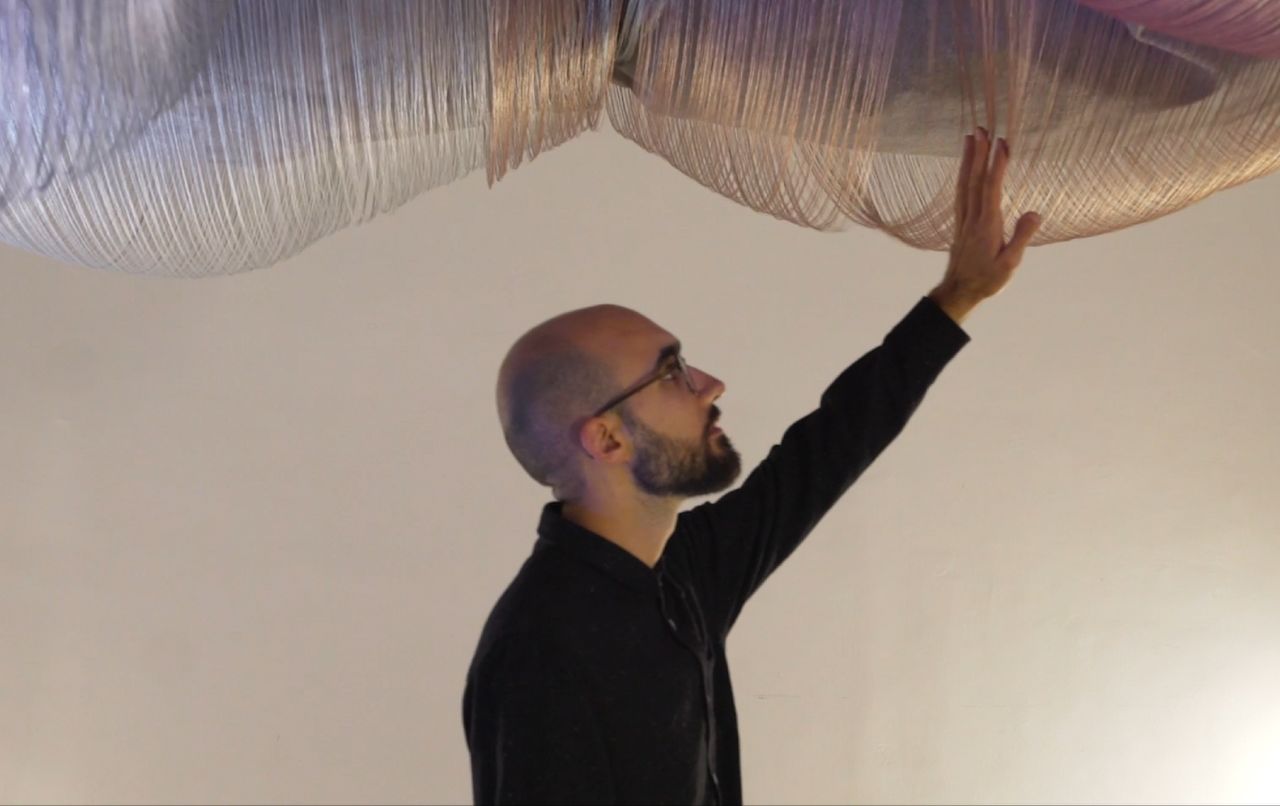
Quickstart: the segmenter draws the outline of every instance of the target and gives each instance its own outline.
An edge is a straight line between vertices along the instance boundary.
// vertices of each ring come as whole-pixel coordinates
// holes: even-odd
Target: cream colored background
[[[605,128],[529,163],[491,191],[477,174],[267,270],[212,281],[157,280],[79,269],[0,246],[0,801],[21,802],[457,803],[471,799],[460,703],[466,667],[488,609],[530,550],[543,494],[505,453],[492,408],[492,380],[505,347],[528,326],[563,310],[604,300],[630,305],[676,332],[695,362],[726,380],[723,424],[752,466],[841,369],[872,347],[943,274],[945,255],[912,251],[871,230],[822,235],[752,213],[706,191]],[[965,323],[974,340],[941,376],[907,429],[750,604],[729,643],[741,720],[745,789],[749,802],[1274,802],[1280,798],[1280,365],[1278,176],[1220,194],[1185,212],[1119,233],[1030,251],[1015,281]]]

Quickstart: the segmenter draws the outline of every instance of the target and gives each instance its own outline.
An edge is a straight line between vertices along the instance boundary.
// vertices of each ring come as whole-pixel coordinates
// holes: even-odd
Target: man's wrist
[[[964,320],[982,300],[970,294],[964,293],[948,282],[945,281],[929,293],[928,297],[932,300],[958,325],[962,324]]]

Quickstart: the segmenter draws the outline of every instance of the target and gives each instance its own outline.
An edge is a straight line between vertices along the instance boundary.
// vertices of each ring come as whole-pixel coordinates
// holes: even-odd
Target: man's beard
[[[723,433],[708,437],[706,432],[698,442],[680,440],[663,435],[649,428],[633,417],[624,409],[621,413],[625,425],[632,434],[636,449],[636,457],[632,472],[638,487],[649,495],[690,497],[715,493],[725,490],[736,480],[741,468],[741,458]],[[721,443],[714,451],[712,441]],[[713,419],[718,412],[713,409]]]

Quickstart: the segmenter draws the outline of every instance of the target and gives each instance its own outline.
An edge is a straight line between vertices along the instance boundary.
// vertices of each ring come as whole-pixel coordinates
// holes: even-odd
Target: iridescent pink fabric
[[[1280,0],[1078,0],[1082,4],[1127,23],[1133,23],[1182,40],[1258,57],[1280,58]]]

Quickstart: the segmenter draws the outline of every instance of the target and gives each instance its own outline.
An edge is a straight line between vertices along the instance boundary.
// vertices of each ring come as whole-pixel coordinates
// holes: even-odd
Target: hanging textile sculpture
[[[1280,2],[1270,0],[631,0],[0,0],[0,240],[72,263],[141,274],[192,277],[233,273],[271,265],[336,230],[367,219],[483,166],[491,184],[525,161],[598,125],[605,110],[615,130],[714,191],[764,213],[817,229],[872,226],[918,248],[946,249],[954,225],[951,201],[963,135],[979,124],[1011,142],[1013,157],[1006,180],[1007,222],[1036,209],[1044,222],[1033,244],[1091,236],[1156,218],[1280,167]]]

